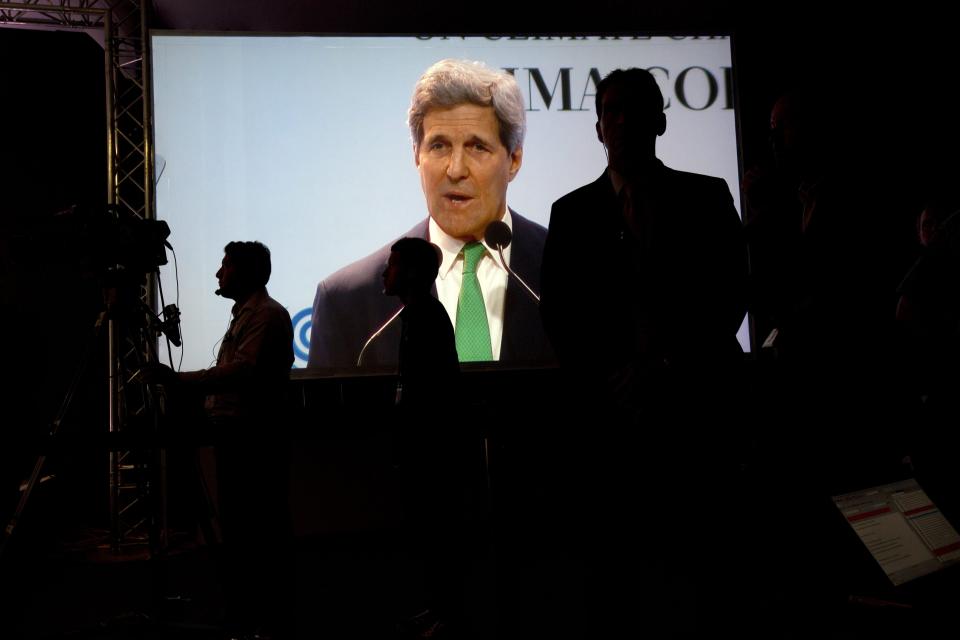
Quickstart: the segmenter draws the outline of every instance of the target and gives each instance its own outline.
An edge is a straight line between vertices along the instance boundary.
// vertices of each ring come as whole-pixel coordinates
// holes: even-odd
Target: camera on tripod
[[[167,264],[166,248],[170,247],[167,239],[170,234],[169,225],[164,221],[143,219],[115,205],[93,207],[74,206],[56,214],[57,230],[68,234],[60,244],[65,250],[60,255],[78,264],[88,272],[102,278],[106,301],[112,309],[132,311],[137,307],[140,299],[139,285],[144,285],[146,274],[157,272],[160,266]],[[148,308],[151,328],[159,334],[165,335],[174,346],[181,346],[182,341],[179,328],[180,311],[175,304],[163,306],[160,317]]]
[[[115,205],[109,205],[92,207],[75,205],[54,215],[55,226],[54,231],[64,232],[64,240],[60,244],[65,250],[62,255],[87,267],[93,272],[100,273],[121,269],[132,275],[143,275],[157,270],[160,265],[168,264],[165,249],[169,245],[166,241],[170,234],[169,225],[164,221],[143,219]]]

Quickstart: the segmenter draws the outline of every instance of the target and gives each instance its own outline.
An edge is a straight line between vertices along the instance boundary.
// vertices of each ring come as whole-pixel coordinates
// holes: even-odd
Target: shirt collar
[[[453,237],[444,232],[431,216],[429,220],[428,230],[429,240],[441,248],[442,260],[438,275],[443,280],[456,263],[466,242],[461,239]],[[494,262],[498,268],[503,269],[503,265],[501,265],[498,252],[486,244],[485,240],[480,240],[490,255],[494,258]],[[510,211],[507,207],[501,220],[512,230],[512,217]],[[509,262],[510,245],[504,251],[504,257]]]

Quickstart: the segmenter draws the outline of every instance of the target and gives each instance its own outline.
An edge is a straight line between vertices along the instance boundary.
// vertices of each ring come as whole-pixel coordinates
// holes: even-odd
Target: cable
[[[162,288],[162,280],[158,268],[157,273],[157,284],[161,302],[161,309],[165,309],[165,301]],[[165,329],[164,333],[168,354],[168,358],[171,368],[173,367],[172,351],[170,338],[167,335]]]
[[[169,246],[174,258],[175,280],[175,304],[179,310],[180,307],[179,302],[180,291],[178,267],[178,262],[176,253],[171,243]],[[180,358],[176,370],[179,372],[181,368],[185,350],[182,327],[178,316],[178,328],[180,333],[181,345]]]
[[[231,321],[228,325],[228,328],[212,347],[211,354],[213,357],[207,368],[211,368],[217,364],[218,354],[218,349],[227,333],[232,323],[232,316]]]

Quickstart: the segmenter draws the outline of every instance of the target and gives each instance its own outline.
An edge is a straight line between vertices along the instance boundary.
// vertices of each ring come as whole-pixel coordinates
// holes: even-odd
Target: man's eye
[[[475,151],[485,151],[488,149],[487,148],[484,144],[480,143],[474,143],[472,146]]]

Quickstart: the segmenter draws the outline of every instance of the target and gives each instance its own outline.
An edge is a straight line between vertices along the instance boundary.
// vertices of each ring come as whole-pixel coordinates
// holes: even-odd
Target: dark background
[[[887,205],[875,214],[903,227],[904,253],[912,252],[912,223],[929,189],[956,181],[960,130],[955,112],[957,49],[945,11],[936,12],[921,3],[893,4],[882,14],[878,4],[837,10],[833,3],[764,4],[751,9],[732,2],[674,2],[662,7],[648,3],[603,1],[562,9],[557,4],[532,11],[475,6],[454,8],[436,1],[407,5],[377,1],[316,7],[307,2],[260,3],[253,0],[224,4],[177,1],[154,3],[156,28],[210,31],[229,30],[266,32],[511,34],[732,33],[744,168],[770,162],[765,136],[771,106],[778,95],[795,86],[815,87],[836,125],[836,152],[855,174],[873,176],[873,188],[886,196]],[[101,306],[100,282],[77,264],[83,251],[56,213],[72,205],[95,207],[103,203],[106,184],[103,49],[83,33],[0,29],[0,58],[4,63],[0,108],[0,300],[6,371],[0,435],[0,515],[5,523],[17,499],[16,487],[42,449],[42,435],[62,400]],[[53,455],[57,486],[41,488],[21,527],[14,561],[5,560],[1,581],[18,575],[9,598],[11,634],[52,635],[124,610],[114,586],[133,575],[146,590],[146,577],[129,568],[72,573],[59,551],[64,539],[76,541],[86,529],[106,528],[106,454],[92,445]],[[106,429],[105,355],[99,345],[81,384],[62,432],[78,441]],[[337,534],[345,550],[340,556],[325,556],[320,571],[351,573],[345,566],[373,566],[376,561],[355,551],[349,535]],[[100,611],[78,604],[77,593],[116,603]],[[204,570],[185,562],[183,572],[195,584],[210,580]],[[748,401],[743,408],[745,418],[753,409]],[[322,562],[314,555],[302,562]]]

